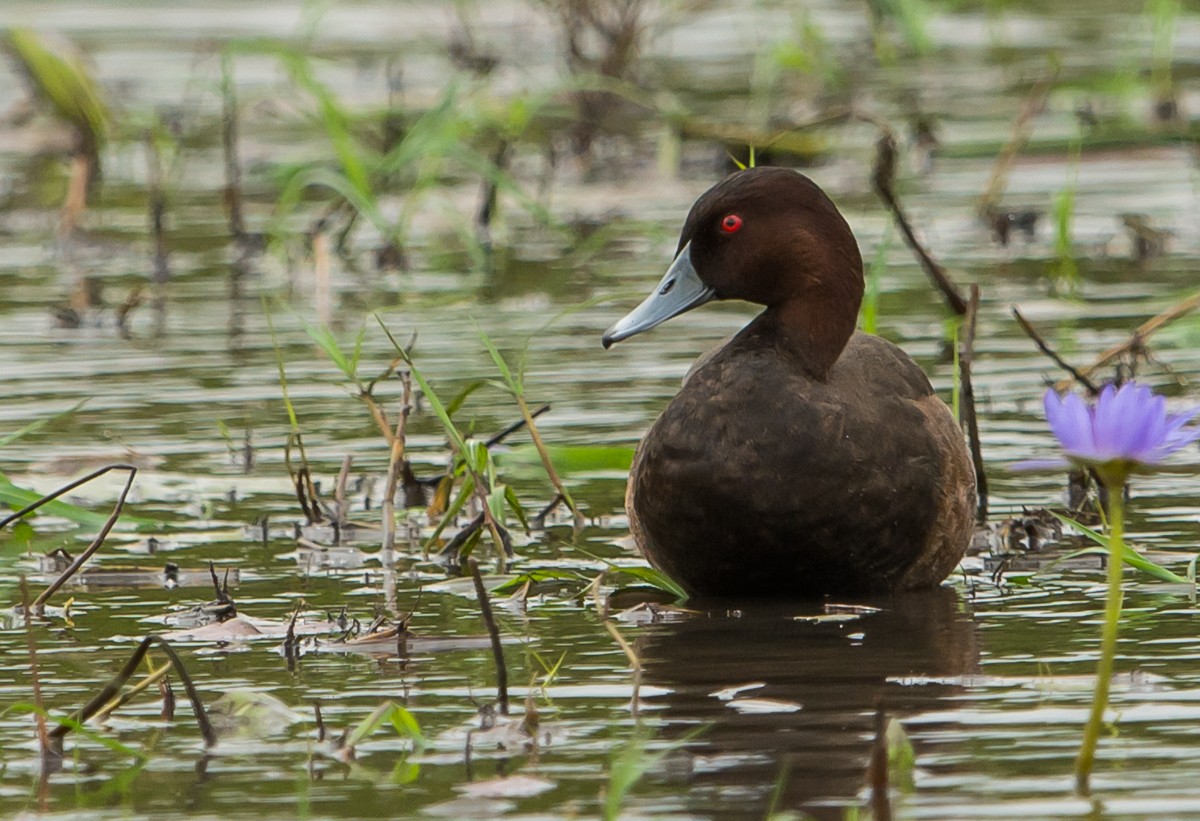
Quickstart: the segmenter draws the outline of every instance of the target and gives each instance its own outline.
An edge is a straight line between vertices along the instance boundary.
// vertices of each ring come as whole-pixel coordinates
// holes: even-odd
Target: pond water
[[[333,155],[310,101],[256,38],[298,43],[311,25],[317,73],[353,111],[385,106],[389,60],[403,65],[403,105],[430,106],[453,78],[445,45],[458,26],[452,4],[347,2],[316,6],[249,0],[187,8],[155,3],[5,3],[6,22],[63,33],[87,51],[110,98],[130,121],[164,112],[184,134],[169,182],[169,280],[116,329],[116,308],[152,274],[143,141],[116,138],[104,153],[103,187],[74,240],[55,238],[66,165],[44,151],[53,123],[5,121],[0,157],[0,436],[87,402],[70,417],[0,449],[0,469],[16,483],[45,493],[98,465],[128,461],[141,467],[126,512],[159,528],[117,527],[84,579],[60,592],[45,620],[7,619],[0,635],[0,809],[56,817],[650,817],[663,818],[864,817],[877,714],[899,722],[916,756],[891,797],[896,818],[1200,818],[1200,610],[1184,588],[1129,574],[1111,733],[1102,737],[1092,799],[1072,794],[1072,766],[1091,693],[1105,580],[1098,558],[1083,558],[997,581],[992,558],[972,554],[942,590],[848,608],[826,603],[685,602],[679,610],[627,610],[611,571],[597,592],[584,587],[608,565],[635,565],[622,506],[628,452],[677,388],[690,363],[752,316],[749,305],[712,305],[604,353],[599,335],[659,280],[690,202],[722,174],[723,148],[686,141],[679,175],[659,171],[654,118],[635,137],[599,141],[597,172],[562,156],[543,200],[558,227],[546,228],[505,197],[495,266],[481,271],[458,231],[476,207],[480,180],[463,175],[427,193],[412,212],[405,272],[373,270],[369,228],[354,235],[358,258],[333,263],[331,329],[348,348],[363,327],[362,373],[381,373],[394,355],[372,312],[401,340],[416,334],[415,361],[443,399],[497,373],[478,334],[484,330],[513,363],[526,347],[528,401],[553,404],[538,426],[551,445],[575,448],[564,478],[587,515],[579,530],[561,513],[518,542],[509,573],[578,571],[583,582],[534,585],[523,599],[493,596],[507,664],[513,720],[488,717],[498,677],[471,584],[404,540],[394,569],[381,566],[376,529],[388,449],[364,405],[304,330],[319,317],[303,243],[266,251],[235,275],[221,201],[220,45],[234,42],[250,229],[271,223],[280,166]],[[937,121],[941,148],[930,172],[902,171],[901,196],[920,233],[958,281],[982,286],[974,375],[993,524],[1064,501],[1063,476],[1010,473],[1010,464],[1051,450],[1039,403],[1047,380],[1062,376],[1019,330],[1009,311],[1016,304],[1064,356],[1081,366],[1198,287],[1197,162],[1187,126],[1153,121],[1152,22],[1117,3],[932,4],[924,24],[930,52],[918,57],[894,31],[895,60],[873,60],[868,15],[855,4],[739,3],[658,8],[640,69],[644,86],[715,123],[812,114],[849,101],[903,128],[914,104]],[[124,664],[143,635],[177,628],[178,613],[213,599],[207,564],[225,571],[239,612],[275,626],[256,637],[175,641],[222,738],[207,755],[178,681],[176,717],[164,721],[159,696],[135,699],[89,735],[70,734],[62,771],[43,776],[33,724],[29,634],[36,640],[37,678],[46,708],[63,716],[90,699]],[[879,277],[878,331],[908,350],[949,400],[955,365],[945,354],[946,311],[869,188],[875,127],[851,121],[826,128],[812,175],[842,207],[870,261],[882,244],[887,265]],[[462,82],[465,105],[561,84],[553,27],[536,8],[508,2],[464,6],[476,40],[502,58],[493,78]],[[1200,549],[1200,493],[1193,475],[1170,473],[1135,481],[1130,524],[1132,539],[1178,573]],[[297,542],[301,516],[283,460],[289,426],[280,388],[280,359],[314,473],[327,493],[350,455],[350,518],[367,527],[360,539],[307,530],[324,552]],[[1062,68],[1026,150],[1017,156],[1002,204],[1042,212],[1033,236],[1001,247],[973,214],[1031,85],[1051,72],[1050,51]],[[385,604],[385,582],[412,621],[408,652],[339,650],[333,636],[289,662],[278,629],[301,603],[311,620],[341,613],[366,625]],[[96,532],[44,516],[31,542],[0,534],[0,601],[18,605],[21,575],[35,592],[50,580],[37,557],[60,547],[77,554]],[[1187,316],[1157,332],[1140,374],[1182,406],[1199,401],[1200,321]],[[353,728],[387,700],[405,706],[422,729],[422,745],[384,725],[357,744],[353,762],[318,737],[315,703],[331,736]],[[538,511],[554,494],[519,432],[498,461],[528,509]],[[426,401],[409,418],[407,445],[418,475],[433,476],[447,463],[445,435]],[[1200,14],[1175,20],[1173,66],[1182,117],[1197,108],[1191,81],[1200,66]],[[485,436],[520,418],[512,398],[488,386],[470,395],[455,419]],[[826,49],[835,72],[774,75],[763,55],[806,36]],[[1075,285],[1057,280],[1054,202],[1073,188]],[[1134,212],[1168,235],[1167,253],[1136,261],[1121,217]],[[106,308],[86,308],[80,328],[54,320],[85,280],[100,285]],[[110,474],[70,495],[104,516],[125,478]],[[541,151],[517,147],[512,174],[532,191],[544,169]],[[0,68],[0,112],[18,103],[24,88],[8,62]],[[1090,105],[1102,120],[1073,161],[1078,109]],[[1071,539],[1044,548],[1035,566],[1083,545]],[[400,406],[399,382],[377,389],[390,414]],[[495,558],[485,540],[477,554],[486,572]],[[181,570],[180,584],[163,583],[168,562]],[[641,662],[636,673],[612,626]],[[645,771],[624,795],[621,777]]]

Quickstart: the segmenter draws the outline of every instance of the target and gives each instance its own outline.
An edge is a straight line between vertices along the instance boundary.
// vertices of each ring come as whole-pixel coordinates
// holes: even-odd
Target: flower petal
[[[1013,464],[1009,468],[1010,470],[1026,472],[1031,471],[1059,470],[1071,467],[1072,462],[1063,457],[1055,457],[1057,458],[1023,460]]]
[[[1141,403],[1149,397],[1149,390],[1131,382],[1117,389],[1111,383],[1103,389],[1095,407],[1094,437],[1096,455],[1104,459],[1128,458],[1137,431],[1140,426],[1136,418],[1139,414]]]
[[[1200,439],[1200,426],[1188,428],[1184,427],[1187,423],[1200,416],[1200,407],[1191,411],[1172,416],[1165,424],[1165,433],[1159,448],[1159,458],[1161,459]]]
[[[1095,450],[1093,431],[1092,413],[1080,397],[1071,393],[1062,398],[1052,389],[1045,394],[1044,405],[1047,419],[1052,431],[1066,452],[1073,455],[1091,458]]]
[[[1122,455],[1132,461],[1151,463],[1158,461],[1160,449],[1166,435],[1166,398],[1154,394],[1147,388],[1138,399],[1138,406],[1127,409],[1127,425],[1128,435]]]

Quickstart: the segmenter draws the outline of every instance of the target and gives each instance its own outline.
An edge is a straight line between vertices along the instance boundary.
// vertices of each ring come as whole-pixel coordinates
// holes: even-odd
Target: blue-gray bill
[[[602,338],[602,344],[607,349],[614,343],[650,329],[673,317],[699,306],[715,298],[715,290],[703,282],[692,265],[690,243],[681,250],[655,290],[641,304],[606,331]]]

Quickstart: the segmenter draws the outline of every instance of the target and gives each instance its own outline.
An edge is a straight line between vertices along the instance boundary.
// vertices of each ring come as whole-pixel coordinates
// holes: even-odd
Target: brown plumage
[[[736,173],[707,191],[694,205],[684,227],[676,260],[655,294],[605,335],[606,346],[713,298],[740,298],[766,305],[766,309],[721,349],[703,359],[645,436],[635,457],[626,494],[631,530],[645,558],[694,594],[741,596],[805,596],[886,592],[934,586],[947,576],[960,559],[970,538],[975,498],[974,473],[960,430],[918,366],[893,344],[854,330],[863,290],[862,262],[853,234],[833,204],[810,179],[784,168],[758,168]]]

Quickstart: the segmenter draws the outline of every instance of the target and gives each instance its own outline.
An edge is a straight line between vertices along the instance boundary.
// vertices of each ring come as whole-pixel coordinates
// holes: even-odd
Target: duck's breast
[[[856,333],[825,381],[814,380],[776,347],[735,340],[698,367],[643,440],[632,471],[628,498],[635,535],[650,559],[675,577],[746,573],[747,564],[762,567],[763,585],[779,573],[810,582],[828,592],[927,586],[939,582],[957,562],[968,537],[974,481],[958,427],[917,366],[896,347],[875,337]]]

